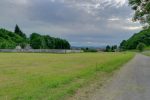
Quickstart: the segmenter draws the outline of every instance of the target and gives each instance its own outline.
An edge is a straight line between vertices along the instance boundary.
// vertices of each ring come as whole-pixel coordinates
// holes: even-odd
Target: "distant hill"
[[[132,37],[127,40],[123,40],[120,45],[120,48],[124,50],[129,50],[136,49],[138,44],[140,43],[144,43],[146,46],[150,46],[150,28],[148,29],[143,30],[138,33],[134,34]]]

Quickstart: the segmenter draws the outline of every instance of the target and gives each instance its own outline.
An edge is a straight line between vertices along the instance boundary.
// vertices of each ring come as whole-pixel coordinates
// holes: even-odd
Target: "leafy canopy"
[[[26,35],[22,32],[18,25],[16,25],[15,28],[14,33],[18,34],[20,36],[25,39],[26,39]]]
[[[12,49],[16,47],[18,45],[20,45],[24,43],[25,41],[22,37],[15,33],[8,31],[4,29],[0,29],[0,49]]]
[[[32,48],[37,49],[70,49],[70,45],[68,41],[63,39],[51,37],[48,35],[41,35],[37,33],[32,33],[30,36],[30,44]]]
[[[129,0],[129,4],[135,12],[134,15],[133,20],[136,21],[140,21],[146,28],[149,27],[150,27],[150,0]]]
[[[136,49],[138,44],[140,43],[144,43],[146,46],[150,46],[150,28],[148,29],[143,30],[138,33],[134,34],[132,37],[127,40],[123,40],[120,45],[120,49],[125,50],[127,50]]]
[[[0,49],[13,49],[18,45],[19,45],[23,48],[24,48],[28,45],[26,44],[30,44],[30,46],[34,49],[70,49],[70,45],[68,41],[64,39],[56,38],[52,37],[48,35],[41,35],[37,33],[32,33],[28,39],[26,36],[21,30],[18,25],[16,25],[15,30],[14,32],[9,31],[4,29],[0,29]]]

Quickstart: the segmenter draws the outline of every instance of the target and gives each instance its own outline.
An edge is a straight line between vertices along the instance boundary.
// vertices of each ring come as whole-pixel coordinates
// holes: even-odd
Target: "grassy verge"
[[[148,47],[146,47],[145,50],[150,50],[150,46]]]
[[[130,53],[129,52],[125,53],[92,53],[70,54],[49,54],[17,53],[0,53],[0,100],[43,100],[41,99],[48,100],[62,100],[69,96],[74,94],[76,90],[80,88],[84,85],[89,83],[88,82],[98,73],[111,73],[115,70],[120,68],[123,64],[129,61],[134,55],[134,53]]]
[[[150,56],[150,51],[146,51],[141,54],[143,54],[149,56]]]

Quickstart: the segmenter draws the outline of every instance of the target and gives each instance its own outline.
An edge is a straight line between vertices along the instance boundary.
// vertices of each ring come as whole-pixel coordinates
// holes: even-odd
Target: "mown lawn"
[[[134,55],[133,53],[89,53],[67,54],[48,54],[40,53],[42,54],[36,53],[0,53],[0,100],[62,100],[66,98],[66,97],[74,94],[76,90],[88,83],[87,82],[97,73],[110,73],[115,70],[119,68],[122,65],[131,59]]]

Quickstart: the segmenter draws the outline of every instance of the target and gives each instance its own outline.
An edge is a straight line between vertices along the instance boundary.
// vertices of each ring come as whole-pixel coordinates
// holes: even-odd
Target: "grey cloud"
[[[134,27],[138,27],[140,25],[137,23],[133,23],[127,19],[132,17],[130,7],[126,4],[120,0],[109,0],[112,2],[109,2],[105,0],[103,2],[99,2],[103,0],[41,0],[14,0],[14,2],[13,2],[9,0],[1,0],[0,3],[0,13],[2,14],[0,18],[1,26],[2,27],[12,30],[15,24],[19,24],[23,30],[25,32],[29,34],[33,32],[38,32],[43,34],[47,34],[68,39],[72,44],[73,45],[91,45],[98,46],[106,44],[118,44],[121,40],[126,39],[134,33],[140,30],[134,30]],[[110,20],[108,19],[113,19],[111,18],[118,18],[118,20]],[[97,5],[95,4],[101,4],[99,5],[95,6]],[[92,5],[94,6],[90,6],[90,4]]]

